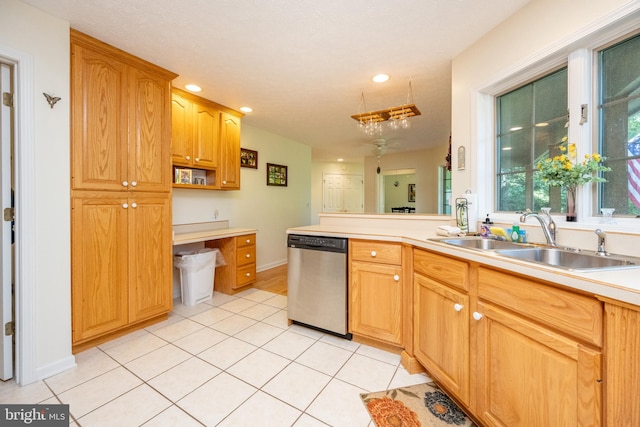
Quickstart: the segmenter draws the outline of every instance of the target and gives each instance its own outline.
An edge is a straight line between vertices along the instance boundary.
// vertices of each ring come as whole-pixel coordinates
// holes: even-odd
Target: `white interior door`
[[[323,178],[323,212],[341,212],[344,210],[343,205],[343,182],[342,175],[325,174]]]
[[[363,177],[360,175],[345,175],[343,181],[344,194],[343,203],[345,211],[350,212],[363,212]]]
[[[0,306],[0,313],[2,320],[0,331],[1,336],[0,343],[0,379],[7,380],[13,377],[13,333],[6,334],[5,326],[13,321],[12,298],[12,221],[1,219],[0,235],[0,274],[2,281],[2,288]],[[8,64],[0,63],[0,93],[2,97],[0,104],[0,134],[1,138],[0,157],[0,198],[2,202],[2,211],[8,208],[12,208],[11,191],[11,158],[12,118],[10,102],[5,102],[4,93],[13,93],[11,86],[11,69]]]

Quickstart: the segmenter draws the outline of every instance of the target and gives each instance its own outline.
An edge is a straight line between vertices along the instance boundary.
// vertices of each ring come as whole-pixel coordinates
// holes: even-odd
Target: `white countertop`
[[[200,242],[256,233],[258,230],[251,228],[228,228],[228,221],[212,221],[214,222],[173,225],[173,244],[174,246],[192,243]]]
[[[533,278],[548,281],[596,295],[602,296],[640,306],[640,268],[610,270],[595,272],[576,272],[509,258],[498,255],[491,251],[481,251],[452,246],[447,244],[426,240],[430,238],[441,238],[432,232],[404,231],[385,230],[378,228],[340,226],[342,225],[320,225],[307,226],[287,229],[288,234],[322,235],[339,237],[401,242],[410,244],[416,247],[430,250],[499,268],[516,273],[527,275]]]

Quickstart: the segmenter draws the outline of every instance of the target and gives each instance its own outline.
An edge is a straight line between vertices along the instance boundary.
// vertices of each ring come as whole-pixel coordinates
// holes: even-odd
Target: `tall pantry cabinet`
[[[75,352],[119,334],[162,318],[172,307],[171,147],[171,81],[177,75],[72,29],[71,34],[71,136],[72,340]]]

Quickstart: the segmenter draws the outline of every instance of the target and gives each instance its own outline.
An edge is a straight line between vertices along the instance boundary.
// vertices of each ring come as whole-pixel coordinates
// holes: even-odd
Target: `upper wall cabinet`
[[[200,170],[199,176],[204,177],[204,183],[196,180],[194,171],[191,182],[176,178],[174,186],[179,187],[207,189],[239,189],[240,161],[240,125],[242,114],[211,101],[173,87],[172,92],[172,161],[175,169],[185,168],[195,170]]]
[[[108,190],[117,191],[128,190],[162,192],[169,192],[171,187],[171,175],[166,172],[170,167],[171,110],[169,100],[171,93],[171,81],[176,75],[104,44],[79,32],[71,31],[71,70],[73,82],[71,108],[72,122],[83,124],[72,128],[72,189],[77,190]]]

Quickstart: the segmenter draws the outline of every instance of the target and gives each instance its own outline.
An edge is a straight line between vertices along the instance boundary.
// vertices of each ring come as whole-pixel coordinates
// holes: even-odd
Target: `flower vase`
[[[577,222],[576,205],[576,187],[567,187],[566,198],[566,222]]]

